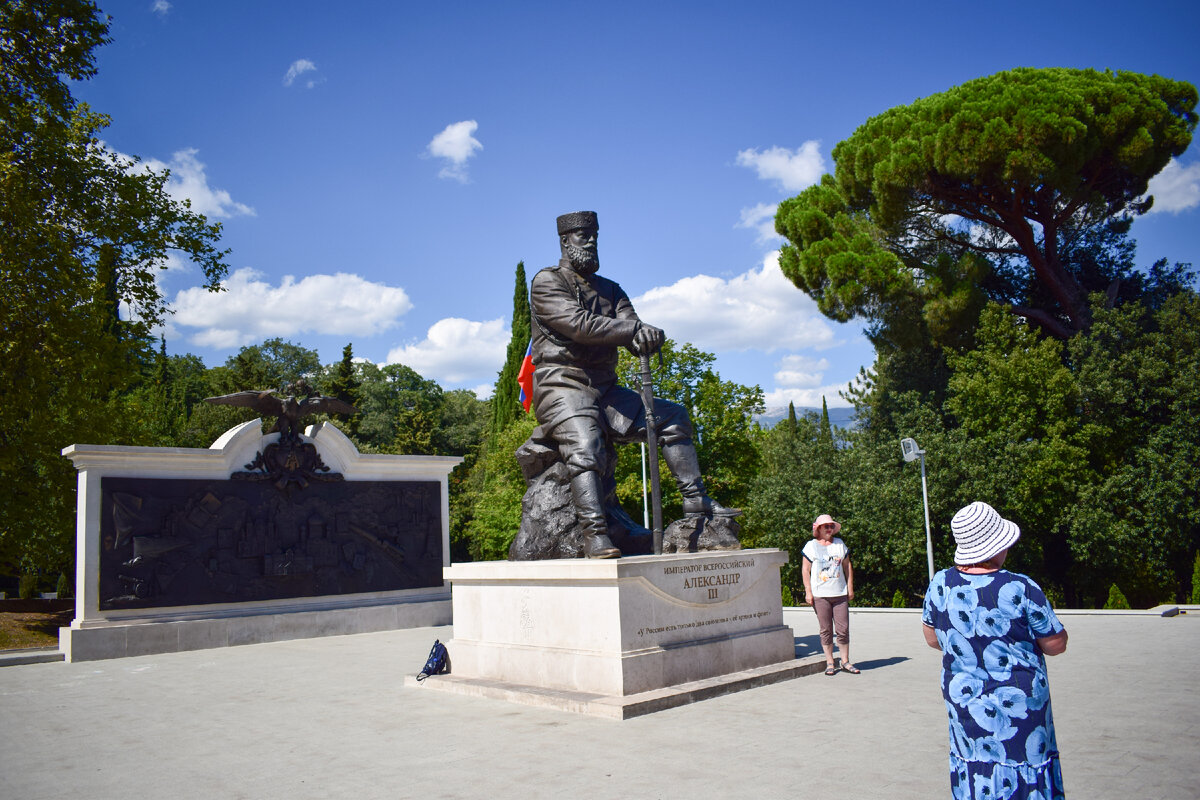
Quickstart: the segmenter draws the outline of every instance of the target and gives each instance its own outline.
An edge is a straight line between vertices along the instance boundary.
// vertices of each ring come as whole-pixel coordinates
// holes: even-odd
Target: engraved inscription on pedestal
[[[735,557],[709,562],[671,563],[666,561],[661,568],[661,575],[652,574],[649,578],[661,590],[677,599],[692,603],[718,603],[733,599],[749,588],[748,576],[755,566],[755,559],[751,557]]]
[[[700,637],[704,628],[715,625],[724,625],[730,623],[743,623],[752,622],[769,616],[772,612],[765,610],[756,612],[736,614],[728,616],[692,620],[671,624],[656,626],[646,626],[637,630],[637,635],[641,637],[652,636],[656,637],[663,634],[672,634],[680,632],[689,632]]]
[[[442,586],[442,558],[440,486],[437,481],[346,481],[309,483],[302,491],[281,491],[274,481],[156,479],[104,477],[102,481],[100,592],[100,609],[147,608],[323,596]]]
[[[746,592],[762,573],[755,568],[755,557],[739,554],[738,557],[709,561],[667,562],[646,577],[661,591],[680,601],[701,606],[724,604],[739,597]],[[771,611],[739,607],[736,612],[724,613],[717,609],[717,617],[701,612],[660,624],[650,624],[636,629],[639,637],[653,637],[667,641],[680,635],[703,636],[703,629],[713,626],[752,622],[771,615]]]

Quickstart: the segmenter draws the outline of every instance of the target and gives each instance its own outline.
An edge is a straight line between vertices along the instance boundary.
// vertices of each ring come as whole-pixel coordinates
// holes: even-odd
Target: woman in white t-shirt
[[[833,654],[833,640],[835,631],[841,658],[841,670],[851,674],[861,674],[849,659],[849,602],[853,597],[853,571],[845,543],[834,535],[842,528],[829,514],[822,514],[814,521],[812,529],[813,539],[803,547],[801,571],[805,589],[805,603],[813,606],[819,621],[820,638],[827,662],[826,675],[833,676],[838,671]]]

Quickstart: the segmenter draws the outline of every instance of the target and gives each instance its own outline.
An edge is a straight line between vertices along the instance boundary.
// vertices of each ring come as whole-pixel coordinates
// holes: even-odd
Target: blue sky
[[[345,343],[376,364],[402,362],[446,387],[490,392],[508,343],[516,263],[524,260],[528,276],[558,260],[555,216],[584,208],[599,212],[601,272],[623,284],[643,319],[716,356],[722,378],[762,386],[769,406],[846,405],[837,395],[874,356],[857,323],[834,324],[779,274],[770,214],[776,204],[833,170],[830,150],[870,116],[975,78],[1018,66],[1117,69],[1155,73],[1200,84],[1196,3],[965,3],[645,2],[227,2],[220,0],[109,0],[113,42],[98,52],[98,77],[74,87],[75,95],[114,120],[103,136],[111,149],[172,170],[171,192],[224,226],[223,245],[232,249],[227,293],[202,293],[198,269],[173,262],[160,283],[176,312],[165,331],[170,352],[194,352],[214,367],[242,346],[278,336],[317,350],[325,363],[339,359]],[[1142,267],[1161,257],[1200,264],[1200,152],[1195,145],[1152,186],[1157,209],[1133,225]]]

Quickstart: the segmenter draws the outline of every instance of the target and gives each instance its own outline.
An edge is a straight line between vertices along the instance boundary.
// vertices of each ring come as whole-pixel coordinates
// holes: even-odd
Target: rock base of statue
[[[407,684],[600,716],[623,719],[711,697],[821,671],[824,657],[796,660],[793,630],[783,623],[779,569],[788,559],[787,553],[773,548],[741,551],[631,557],[607,560],[579,559],[461,563],[443,570],[452,587],[454,637],[448,644],[452,672]]]
[[[583,530],[578,526],[570,488],[570,477],[556,450],[545,442],[529,439],[515,453],[527,484],[527,490],[523,498],[520,528],[509,549],[509,560],[516,561],[573,558],[583,557]],[[663,551],[669,553],[689,553],[740,549],[739,537],[740,527],[734,518],[691,516],[671,523],[664,532]],[[652,532],[637,523],[616,503],[614,482],[608,476],[603,484],[606,493],[605,514],[609,536],[625,557],[652,553]]]
[[[665,530],[663,540],[663,553],[690,553],[710,551],[725,551],[741,549],[739,538],[740,526],[734,517],[715,517],[692,516],[672,522]]]

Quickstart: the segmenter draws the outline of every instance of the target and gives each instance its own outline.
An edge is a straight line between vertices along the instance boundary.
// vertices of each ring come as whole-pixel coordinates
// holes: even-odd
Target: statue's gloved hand
[[[665,340],[665,335],[662,329],[642,323],[634,335],[632,346],[634,351],[640,355],[644,354],[648,355],[658,351],[662,346]]]

